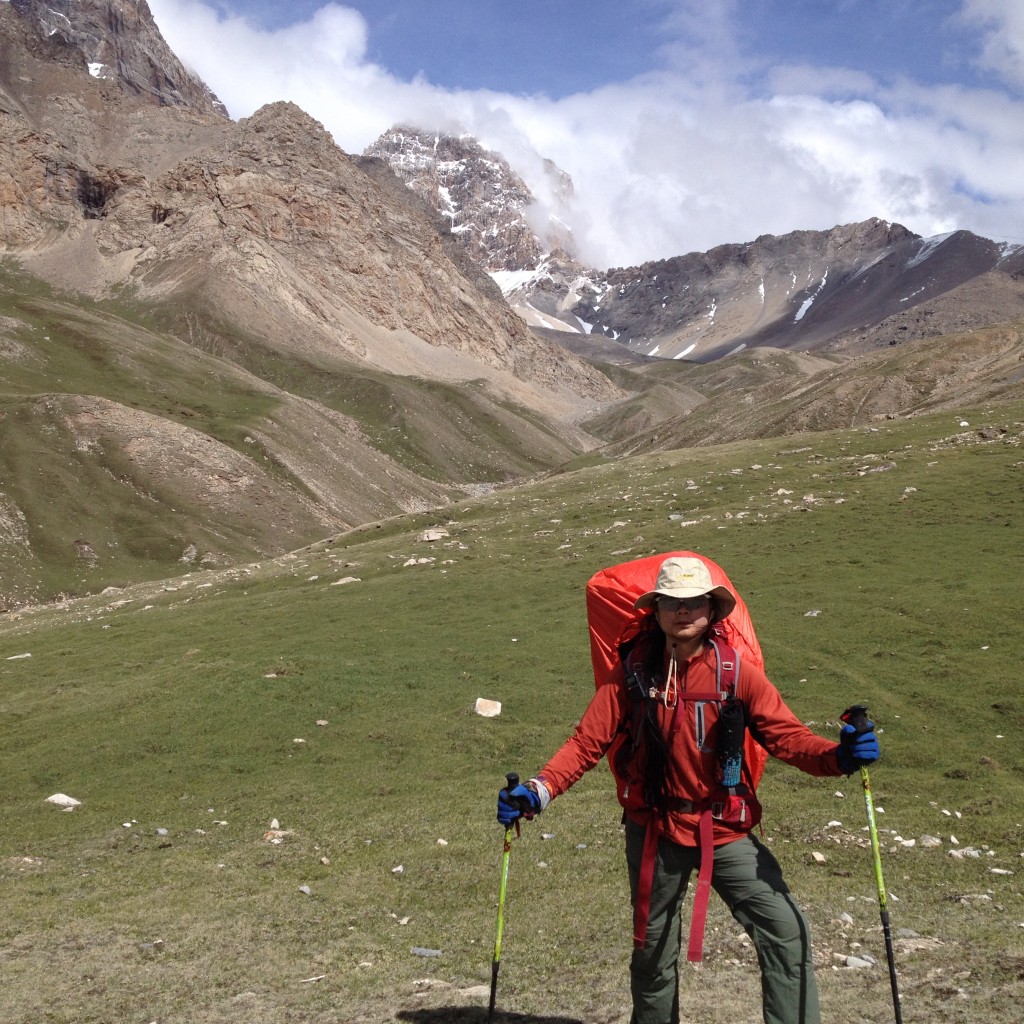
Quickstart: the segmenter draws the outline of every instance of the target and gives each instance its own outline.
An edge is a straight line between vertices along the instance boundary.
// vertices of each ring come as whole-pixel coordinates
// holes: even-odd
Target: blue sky
[[[436,86],[527,93],[541,92],[556,98],[602,85],[611,75],[626,79],[646,70],[658,42],[657,19],[650,15],[673,5],[638,0],[584,4],[553,0],[362,0],[344,4],[360,13],[368,25],[367,58],[407,81],[421,74]],[[324,6],[322,0],[300,0],[293,4],[234,0],[223,5],[239,14],[248,11],[253,19],[270,28],[281,27]],[[645,18],[635,12],[647,10]]]
[[[1014,0],[599,0],[504,0],[292,0],[148,0],[158,24],[176,53],[210,85],[237,119],[274,100],[291,99],[323,123],[345,151],[360,152],[392,124],[405,121],[430,130],[470,132],[508,158],[536,192],[540,211],[549,210],[542,160],[551,158],[574,178],[576,199],[556,211],[572,225],[585,257],[596,266],[628,265],[758,237],[882,216],[927,236],[963,227],[996,239],[1024,243],[1024,4]]]

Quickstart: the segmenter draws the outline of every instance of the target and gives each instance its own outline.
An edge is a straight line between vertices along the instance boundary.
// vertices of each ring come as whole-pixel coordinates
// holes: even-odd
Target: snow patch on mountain
[[[930,237],[922,240],[921,248],[916,255],[912,256],[907,262],[907,269],[911,269],[921,264],[935,253],[938,248],[954,234],[954,232],[946,233]]]
[[[814,294],[804,301],[794,318],[794,322],[799,322],[804,317],[827,284],[829,270],[826,269],[817,289]]]

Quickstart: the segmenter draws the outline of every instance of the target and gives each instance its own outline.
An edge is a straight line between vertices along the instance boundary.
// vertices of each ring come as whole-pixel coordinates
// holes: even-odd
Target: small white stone
[[[426,530],[420,534],[418,539],[422,542],[431,543],[450,537],[448,531],[442,528],[435,528]]]
[[[854,956],[847,956],[845,959],[845,967],[853,969],[864,969],[872,967],[874,963],[866,958]]]
[[[80,806],[81,802],[74,798],[62,793],[56,793],[48,797],[45,802],[66,808],[71,808]]]

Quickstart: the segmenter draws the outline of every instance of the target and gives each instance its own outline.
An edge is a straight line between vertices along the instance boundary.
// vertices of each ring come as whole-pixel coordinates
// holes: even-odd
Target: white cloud
[[[1019,0],[964,0],[960,18],[966,24],[980,28],[984,33],[979,61],[982,67],[994,72],[1009,83],[1019,86],[1024,85],[1024,9]]]
[[[1024,241],[1024,181],[1018,172],[1024,145],[1024,103],[1015,92],[901,84],[883,86],[860,70],[802,67],[763,69],[739,51],[731,19],[741,15],[735,0],[718,5],[679,3],[665,27],[665,70],[561,99],[441,89],[422,79],[404,82],[367,59],[367,25],[357,12],[331,2],[310,19],[273,33],[221,15],[201,0],[150,0],[150,7],[171,47],[211,86],[235,117],[247,116],[264,103],[288,98],[322,122],[345,151],[360,152],[393,123],[405,122],[436,130],[466,130],[505,155],[543,197],[547,186],[541,163],[548,157],[572,175],[577,195],[567,214],[586,259],[598,266],[627,265],[798,229],[818,229],[875,216],[896,221],[925,236],[963,227],[994,237]],[[982,59],[1011,81],[1024,81],[1024,8],[1015,0],[965,0],[962,17],[983,35]]]

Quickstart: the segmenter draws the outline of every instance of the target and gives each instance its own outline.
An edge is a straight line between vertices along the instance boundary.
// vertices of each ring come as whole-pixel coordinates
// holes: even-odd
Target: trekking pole
[[[519,819],[507,826],[505,830],[498,904],[496,936],[492,960],[489,1004],[487,1022],[491,1024],[495,1008],[498,974],[500,965],[501,949],[504,926],[504,908],[510,855],[513,833],[519,834]],[[519,783],[519,775],[513,771],[506,774],[507,792],[511,792]]]
[[[889,915],[887,907],[887,896],[883,879],[880,851],[868,767],[861,765],[860,772],[864,793],[882,927],[884,936],[896,1024],[902,1024],[902,1018]],[[840,718],[854,728],[857,733],[869,731],[868,708],[862,705],[849,707]]]

